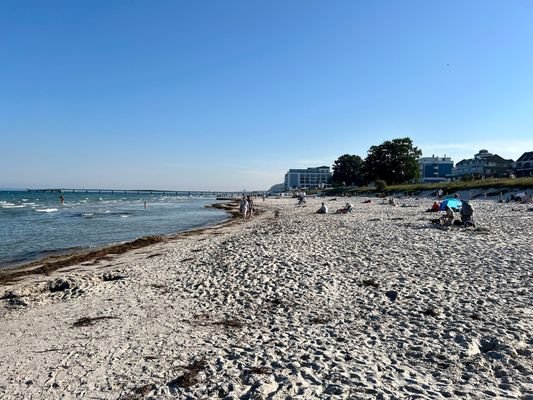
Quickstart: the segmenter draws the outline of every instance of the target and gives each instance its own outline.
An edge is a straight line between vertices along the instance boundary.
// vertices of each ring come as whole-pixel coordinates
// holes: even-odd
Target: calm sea
[[[23,191],[0,191],[0,268],[4,268],[50,255],[130,240],[149,235],[174,233],[221,222],[229,218],[224,211],[204,207],[216,202],[215,197],[193,197],[176,195],[120,193],[63,193],[64,205],[60,204],[59,193],[38,193]],[[146,209],[143,202],[147,203]]]

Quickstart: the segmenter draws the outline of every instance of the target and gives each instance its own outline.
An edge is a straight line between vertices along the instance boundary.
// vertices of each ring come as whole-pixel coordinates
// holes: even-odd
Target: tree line
[[[339,157],[333,164],[333,185],[358,186],[367,184],[371,182],[384,181],[384,184],[399,184],[417,181],[420,175],[417,159],[421,157],[422,151],[415,147],[411,139],[407,137],[386,141],[379,145],[370,147],[364,160],[360,156],[356,155],[345,154]]]

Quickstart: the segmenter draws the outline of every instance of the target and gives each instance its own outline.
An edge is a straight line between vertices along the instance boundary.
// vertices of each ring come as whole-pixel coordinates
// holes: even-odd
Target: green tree
[[[344,154],[335,161],[333,165],[333,183],[340,184],[344,183],[349,186],[352,185],[358,185],[363,181],[362,170],[363,161],[361,157],[354,155]]]
[[[389,184],[400,184],[416,180],[419,176],[418,158],[422,155],[422,151],[413,146],[413,141],[407,137],[386,141],[380,145],[376,146],[371,146],[364,161],[363,170],[367,181],[379,179],[383,180]]]

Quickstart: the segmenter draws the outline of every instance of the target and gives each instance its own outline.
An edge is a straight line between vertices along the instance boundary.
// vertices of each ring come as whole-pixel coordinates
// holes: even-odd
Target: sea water
[[[12,266],[51,255],[71,252],[80,249],[101,246],[135,239],[143,236],[168,234],[219,223],[228,218],[228,214],[221,210],[205,207],[216,202],[215,197],[205,196],[184,196],[168,194],[106,193],[62,193],[64,204],[60,200],[60,193],[17,191],[0,191],[0,268]]]

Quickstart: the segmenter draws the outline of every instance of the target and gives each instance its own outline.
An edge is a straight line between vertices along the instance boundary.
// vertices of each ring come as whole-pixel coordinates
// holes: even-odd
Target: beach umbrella
[[[442,211],[446,209],[446,207],[449,207],[453,209],[460,209],[462,205],[462,203],[459,199],[453,198],[450,198],[443,200],[440,205],[440,210]]]

